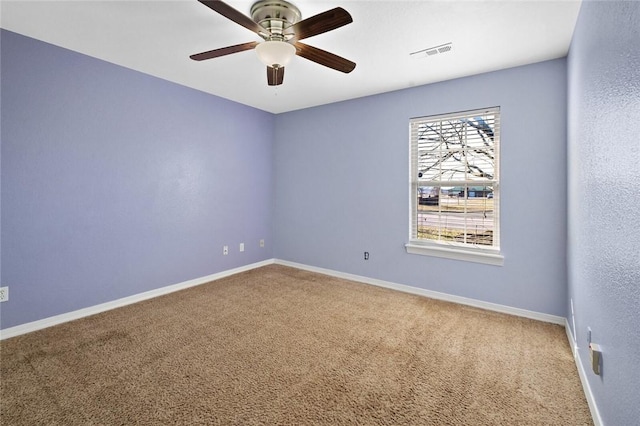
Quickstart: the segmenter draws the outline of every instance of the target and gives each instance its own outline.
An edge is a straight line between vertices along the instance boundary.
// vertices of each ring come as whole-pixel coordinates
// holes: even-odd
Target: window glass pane
[[[494,199],[490,187],[481,187],[469,186],[467,187],[453,187],[436,193],[428,187],[420,187],[417,218],[417,239],[427,239],[493,246],[494,220]]]

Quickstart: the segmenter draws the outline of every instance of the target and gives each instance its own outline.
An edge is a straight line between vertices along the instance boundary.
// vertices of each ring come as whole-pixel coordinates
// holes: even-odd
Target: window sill
[[[504,262],[504,257],[498,251],[490,252],[486,250],[478,250],[455,247],[450,247],[430,245],[424,245],[411,243],[407,243],[405,246],[407,253],[414,254],[432,256],[450,259],[460,260],[473,262],[498,266],[503,266]]]

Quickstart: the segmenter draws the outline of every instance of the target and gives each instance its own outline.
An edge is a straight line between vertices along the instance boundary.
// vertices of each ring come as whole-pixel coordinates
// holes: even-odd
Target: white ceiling
[[[287,66],[283,86],[267,87],[265,68],[251,50],[201,62],[191,61],[189,54],[261,39],[252,32],[223,17],[195,0],[151,1],[19,1],[1,0],[0,23],[3,28],[142,72],[270,112],[278,113],[557,58],[567,55],[580,6],[580,0],[448,0],[430,1],[294,0],[304,19],[340,5],[351,14],[354,22],[330,32],[306,39],[306,43],[344,57],[357,63],[355,70],[347,75],[298,57]],[[452,41],[452,51],[442,54],[417,57],[411,53]],[[248,15],[253,1],[227,0],[229,5]]]

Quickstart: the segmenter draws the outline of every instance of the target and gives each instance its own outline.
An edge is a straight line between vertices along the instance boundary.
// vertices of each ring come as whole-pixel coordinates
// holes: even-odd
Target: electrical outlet
[[[265,245],[265,240],[263,239],[261,239],[259,243],[260,245],[260,247],[264,247]]]
[[[244,243],[240,243],[239,247],[239,251],[242,252],[244,252],[245,246],[244,248]]]
[[[229,251],[228,246],[224,245],[226,246],[223,246],[223,255],[228,255]]]
[[[593,372],[597,375],[601,375],[602,365],[602,350],[599,344],[591,343],[589,346],[590,358]]]
[[[369,260],[369,252],[365,251],[364,254],[364,260]]]
[[[5,287],[0,287],[0,302],[4,302],[9,300],[9,287],[7,286]]]

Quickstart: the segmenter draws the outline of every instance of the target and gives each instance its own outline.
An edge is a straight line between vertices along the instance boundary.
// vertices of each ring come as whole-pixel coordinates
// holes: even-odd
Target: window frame
[[[429,116],[411,118],[409,124],[409,186],[410,190],[409,233],[409,241],[405,245],[407,253],[439,257],[500,266],[504,265],[504,257],[500,249],[500,219],[499,215],[500,207],[500,106]],[[418,142],[413,127],[422,123],[440,123],[451,120],[473,119],[475,116],[494,115],[494,141],[493,145],[494,157],[494,176],[490,179],[480,180],[466,179],[454,181],[442,180],[429,181],[434,186],[440,187],[447,186],[461,186],[456,184],[450,185],[434,185],[441,182],[458,183],[464,182],[469,186],[487,186],[489,182],[493,188],[494,220],[492,242],[491,246],[450,241],[422,239],[417,238],[418,227],[417,222],[419,204],[417,195],[419,187],[426,186],[424,181],[419,181],[418,174]],[[465,190],[465,201],[470,198]]]

